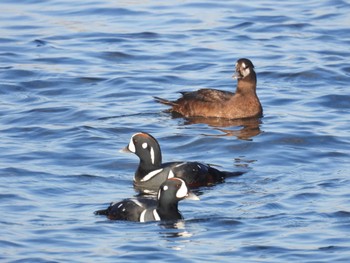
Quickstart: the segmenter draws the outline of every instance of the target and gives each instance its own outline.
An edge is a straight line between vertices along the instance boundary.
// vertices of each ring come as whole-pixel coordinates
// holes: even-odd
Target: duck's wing
[[[200,90],[192,92],[181,92],[182,96],[183,97],[178,100],[193,100],[205,102],[210,102],[212,103],[225,101],[230,99],[234,94],[234,93],[226,91],[224,91],[213,89],[200,89]]]

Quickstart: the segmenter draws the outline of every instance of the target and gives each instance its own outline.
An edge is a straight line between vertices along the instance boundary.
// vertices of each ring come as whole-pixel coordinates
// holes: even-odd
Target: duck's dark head
[[[178,178],[174,177],[174,178],[167,179],[160,187],[158,193],[158,200],[161,201],[171,203],[171,201],[173,201],[178,200],[175,202],[177,202],[183,199],[198,200],[199,200],[198,196],[197,196],[190,191],[189,188],[183,179]]]
[[[156,139],[151,135],[147,133],[143,132],[140,132],[133,135],[132,136],[128,145],[124,149],[124,151],[126,151],[134,153],[140,158],[140,162],[148,166],[160,167],[160,166],[162,162],[161,150],[159,145]]]

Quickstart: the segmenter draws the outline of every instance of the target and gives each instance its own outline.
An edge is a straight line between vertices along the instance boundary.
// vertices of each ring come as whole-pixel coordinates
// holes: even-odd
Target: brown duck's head
[[[254,75],[255,75],[253,63],[248,59],[244,58],[239,58],[241,59],[237,60],[235,68],[235,72],[233,76],[233,78],[238,79],[243,79],[249,76]]]

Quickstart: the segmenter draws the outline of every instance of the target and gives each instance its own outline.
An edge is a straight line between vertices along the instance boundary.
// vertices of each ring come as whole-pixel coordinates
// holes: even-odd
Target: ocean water
[[[350,90],[350,2],[339,0],[278,2],[269,0],[259,1],[203,1],[189,0],[160,2],[155,0],[87,1],[49,0],[14,1],[5,0],[0,2],[0,215],[0,262],[153,262],[157,260],[164,262],[348,262],[350,257]],[[191,160],[214,164],[224,170],[245,170],[245,174],[237,178],[228,178],[224,183],[198,190],[201,202],[183,200],[179,205],[185,220],[173,225],[158,222],[142,223],[111,221],[92,212],[104,208],[111,202],[137,195],[132,186],[132,178],[138,162],[137,156],[118,152],[128,143],[132,134],[140,131],[149,132],[157,138],[162,148],[164,161]],[[152,96],[177,99],[180,91],[192,91],[204,87],[233,91],[237,83],[231,78],[236,60],[242,56],[253,60],[258,78],[257,91],[264,108],[264,117],[256,120],[224,122],[175,118],[164,112],[166,106],[155,103]]]

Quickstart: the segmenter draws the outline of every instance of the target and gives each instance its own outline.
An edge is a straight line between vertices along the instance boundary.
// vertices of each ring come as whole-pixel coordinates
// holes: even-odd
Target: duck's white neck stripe
[[[149,173],[140,180],[142,182],[148,181],[149,180],[159,173],[164,169],[162,168],[160,169],[158,169],[153,171]]]
[[[150,152],[152,164],[156,163],[155,162],[155,155],[153,147],[151,147]]]

